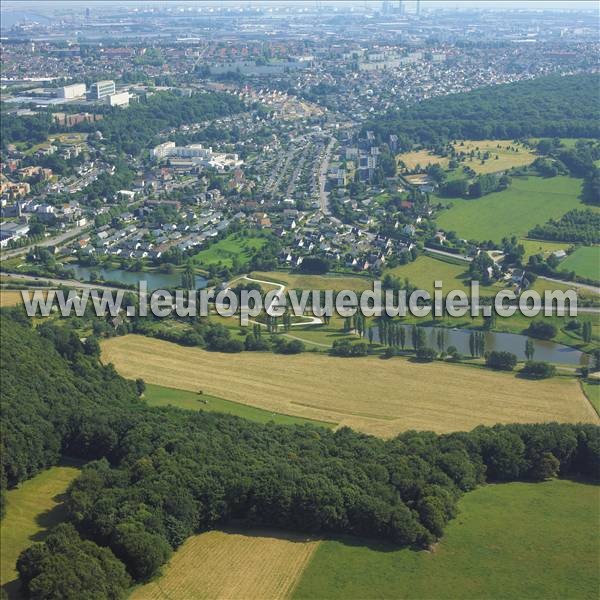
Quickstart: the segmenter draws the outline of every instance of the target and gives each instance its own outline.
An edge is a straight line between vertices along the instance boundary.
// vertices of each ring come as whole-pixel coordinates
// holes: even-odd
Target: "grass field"
[[[595,533],[598,529],[599,487],[562,480],[541,483],[514,483],[485,486],[466,494],[459,502],[459,514],[447,527],[444,537],[433,552],[416,552],[372,544],[367,546],[355,541],[325,541],[320,544],[294,591],[294,599],[325,598],[397,599],[402,598],[437,600],[457,598],[498,599],[548,599],[552,598],[585,599],[598,598],[600,547]]]
[[[436,220],[439,226],[447,231],[456,231],[461,238],[479,240],[492,240],[498,242],[505,236],[513,236],[524,237],[535,225],[544,223],[551,218],[559,218],[571,209],[582,207],[579,197],[581,192],[581,180],[564,176],[545,179],[537,177],[521,178],[515,177],[507,190],[493,193],[478,199],[439,199],[447,205],[453,205],[448,209],[440,212]]]
[[[334,427],[335,423],[322,422],[281,414],[226,400],[205,394],[200,395],[194,392],[150,384],[147,383],[144,398],[150,406],[172,406],[189,410],[199,410],[224,413],[245,418],[260,423],[274,422],[278,424],[311,424],[326,427]]]
[[[418,165],[423,168],[430,164],[439,164],[444,168],[448,167],[449,157],[442,157],[435,154],[431,151],[426,149],[422,150],[412,151],[403,153],[397,156],[397,160],[405,163],[407,170],[414,170]]]
[[[347,290],[362,291],[366,289],[372,289],[372,278],[348,275],[337,275],[333,274],[325,275],[306,275],[287,272],[272,271],[268,272],[254,272],[250,274],[252,278],[280,283],[290,289],[313,290],[311,289],[326,290]]]
[[[590,402],[594,407],[599,416],[600,414],[600,380],[594,380],[582,381],[582,386],[585,394]]]
[[[462,152],[467,153],[480,151],[482,155],[486,152],[490,152],[490,157],[483,162],[476,155],[472,158],[466,158],[460,165],[469,167],[477,173],[490,173],[504,171],[514,167],[526,166],[530,164],[535,160],[536,156],[521,144],[516,144],[511,140],[491,140],[471,141],[467,141],[454,143],[454,147],[457,152]]]
[[[15,565],[19,554],[33,543],[42,539],[48,530],[63,520],[65,516],[65,510],[62,504],[62,496],[70,483],[79,473],[79,469],[73,466],[57,466],[44,471],[15,489],[9,490],[6,495],[6,513],[0,525],[0,584],[11,598],[19,598],[19,587]]]
[[[519,243],[523,245],[525,250],[524,261],[526,263],[531,255],[543,254],[546,258],[551,253],[561,250],[565,250],[571,245],[567,242],[551,242],[524,238],[519,240]]]
[[[136,589],[131,596],[131,600],[203,600],[255,600],[287,598],[320,542],[307,541],[306,537],[278,532],[258,531],[237,532],[231,531],[211,531],[188,539],[172,557],[159,579]]]
[[[579,247],[562,261],[559,266],[559,271],[573,271],[580,276],[600,282],[600,246],[593,246],[591,247]]]
[[[262,237],[245,237],[239,234],[232,234],[226,238],[215,243],[208,248],[197,253],[194,257],[194,261],[201,266],[207,266],[220,263],[225,266],[231,267],[235,257],[243,264],[247,263],[253,250],[258,250],[265,244],[266,239]]]
[[[470,282],[464,283],[468,278],[468,263],[451,262],[439,259],[429,255],[422,255],[412,262],[405,265],[400,265],[392,269],[387,269],[384,274],[390,274],[401,279],[407,278],[420,289],[425,290],[432,294],[434,290],[434,281],[443,281],[443,290],[447,292],[454,290],[461,290],[470,295]],[[504,287],[500,284],[489,286],[480,285],[480,294],[493,294],[498,292]]]
[[[514,143],[510,140],[487,140],[475,141],[465,140],[454,144],[455,151],[467,153],[480,151],[482,155],[486,152],[490,153],[491,157],[483,161],[475,155],[472,159],[468,157],[460,164],[459,171],[463,165],[470,167],[477,173],[489,173],[507,170],[511,168],[528,165],[535,160],[535,155],[522,145]],[[439,156],[426,149],[408,152],[398,155],[397,159],[403,161],[409,171],[419,166],[423,168],[430,164],[439,164],[444,168],[448,168],[449,158]]]
[[[270,411],[305,418],[339,423],[366,432],[387,437],[408,429],[433,430],[439,432],[470,429],[478,425],[513,422],[599,422],[598,416],[589,404],[576,380],[560,378],[541,381],[530,381],[507,374],[467,366],[438,363],[419,364],[400,358],[385,361],[375,357],[360,359],[338,358],[309,353],[292,356],[263,353],[219,354],[135,335],[106,339],[102,344],[102,361],[113,363],[121,374],[130,378],[140,377],[149,383],[193,391],[203,389],[205,393]]]

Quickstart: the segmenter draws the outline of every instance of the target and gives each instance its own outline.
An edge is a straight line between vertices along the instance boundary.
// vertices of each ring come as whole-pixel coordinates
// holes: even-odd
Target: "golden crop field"
[[[163,575],[156,580],[136,589],[131,596],[131,600],[187,600],[192,599],[229,600],[234,599],[255,600],[287,598],[301,575],[319,543],[300,536],[278,532],[248,531],[241,533],[225,531],[211,531],[190,538],[182,545],[163,569]]]
[[[22,296],[20,290],[0,290],[0,308],[16,306],[22,304]]]
[[[431,164],[440,164],[443,168],[447,168],[449,160],[448,157],[442,157],[435,154],[431,151],[424,148],[423,150],[413,151],[403,153],[397,156],[397,160],[404,162],[408,170],[413,170],[418,165],[423,168]]]
[[[113,363],[121,374],[130,378],[140,377],[149,383],[193,391],[201,389],[207,394],[276,412],[317,420],[335,422],[372,434],[389,437],[408,429],[431,430],[438,432],[469,430],[478,425],[518,422],[600,422],[598,416],[582,392],[576,380],[556,378],[542,381],[525,380],[510,374],[439,362],[421,364],[402,359],[382,360],[378,358],[339,358],[307,353],[289,356],[266,353],[223,354],[186,347],[142,336],[130,335],[104,340],[102,344],[102,361]]]

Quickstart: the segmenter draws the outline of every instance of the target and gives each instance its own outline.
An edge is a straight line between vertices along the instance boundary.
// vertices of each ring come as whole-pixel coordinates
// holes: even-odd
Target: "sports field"
[[[567,598],[571,600],[597,598],[600,584],[600,547],[593,532],[597,532],[600,501],[600,487],[566,480],[556,480],[542,483],[514,483],[485,486],[466,494],[459,502],[459,514],[447,527],[444,537],[432,552],[400,550],[374,543],[364,545],[355,540],[321,542],[292,595],[297,599],[326,598],[330,599],[367,598],[395,599],[402,598],[437,600],[458,598],[497,599],[536,599]]]
[[[278,424],[304,424],[308,423],[325,427],[334,427],[335,423],[315,421],[264,410],[243,404],[226,400],[205,394],[151,384],[147,384],[143,399],[151,406],[171,406],[188,410],[199,410],[224,413],[245,418],[260,423],[274,422]]]
[[[600,246],[582,247],[578,248],[561,262],[559,266],[559,270],[568,272],[573,271],[578,275],[596,281],[600,281]]]
[[[478,199],[468,199],[456,198],[439,200],[452,208],[440,211],[436,219],[437,224],[446,231],[456,231],[461,238],[477,240],[491,240],[498,242],[504,237],[518,236],[523,237],[537,224],[545,223],[549,218],[559,218],[571,209],[583,207],[579,199],[581,191],[581,180],[565,176],[544,179],[539,177],[514,178],[508,189],[490,194]]]
[[[496,423],[561,421],[568,422],[600,422],[575,379],[556,378],[542,381],[520,379],[514,375],[441,362],[422,364],[399,358],[385,361],[375,357],[348,359],[308,353],[290,356],[250,352],[226,355],[178,345],[137,335],[106,339],[102,344],[102,361],[113,363],[121,374],[129,378],[141,377],[149,383],[193,391],[203,389],[205,393],[266,410],[315,420],[335,422],[366,432],[387,437],[408,429],[430,430],[442,432],[470,429],[480,424],[491,425]]]
[[[163,570],[163,575],[155,581],[136,589],[131,596],[131,600],[202,600],[255,600],[287,598],[317,547],[318,541],[307,540],[306,536],[270,531],[210,531],[188,539],[174,555]]]
[[[58,466],[53,467],[22,483],[18,488],[10,490],[6,493],[6,513],[0,524],[0,583],[11,598],[19,598],[19,584],[17,580],[16,561],[20,553],[36,541],[40,541],[46,532],[65,518],[65,510],[62,504],[62,496],[73,479],[79,474],[80,470],[73,466]]]

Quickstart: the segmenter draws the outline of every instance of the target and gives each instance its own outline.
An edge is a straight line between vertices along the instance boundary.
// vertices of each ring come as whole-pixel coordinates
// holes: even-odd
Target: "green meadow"
[[[348,598],[377,599],[421,598],[430,600],[458,598],[501,599],[597,598],[600,584],[600,547],[596,536],[600,502],[600,487],[566,480],[555,480],[542,483],[514,483],[484,486],[466,494],[459,502],[459,514],[447,527],[443,539],[430,551],[401,550],[374,542],[370,544],[354,540],[325,541],[321,543],[295,589],[293,597],[297,599],[324,598]]]
[[[236,416],[242,417],[255,422],[264,423],[272,422],[285,425],[304,424],[309,424],[326,427],[334,427],[334,423],[311,420],[268,411],[208,395],[151,384],[146,384],[146,389],[143,396],[149,406],[172,406],[188,410],[200,410],[230,414]]]
[[[194,257],[194,261],[200,266],[206,267],[215,264],[221,264],[231,268],[234,258],[242,264],[246,264],[251,257],[253,252],[262,248],[266,242],[265,237],[255,236],[244,236],[238,233],[235,233],[213,244],[209,247],[197,253]]]
[[[570,210],[582,207],[580,199],[582,180],[566,176],[559,176],[551,178],[542,178],[541,177],[514,177],[508,189],[490,194],[478,199],[468,199],[456,198],[439,200],[451,208],[440,211],[436,220],[439,226],[447,231],[456,231],[461,238],[477,240],[491,240],[498,242],[504,237],[516,236],[523,237],[537,224],[545,223],[549,218],[558,218]]]
[[[72,480],[79,474],[80,470],[77,466],[64,465],[49,468],[14,489],[8,490],[6,494],[6,513],[0,524],[0,585],[10,598],[21,598],[16,567],[16,562],[21,552],[37,541],[42,540],[47,532],[66,518],[66,509],[63,503],[63,496]]]
[[[600,282],[600,246],[583,246],[578,248],[564,259],[559,266],[559,270],[568,272],[573,271],[580,276]]]

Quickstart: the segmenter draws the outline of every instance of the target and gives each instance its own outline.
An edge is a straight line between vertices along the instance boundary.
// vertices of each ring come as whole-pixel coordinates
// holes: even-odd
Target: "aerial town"
[[[600,102],[600,24],[597,0],[1,0],[0,10],[0,600],[397,600],[589,600],[600,595]]]

